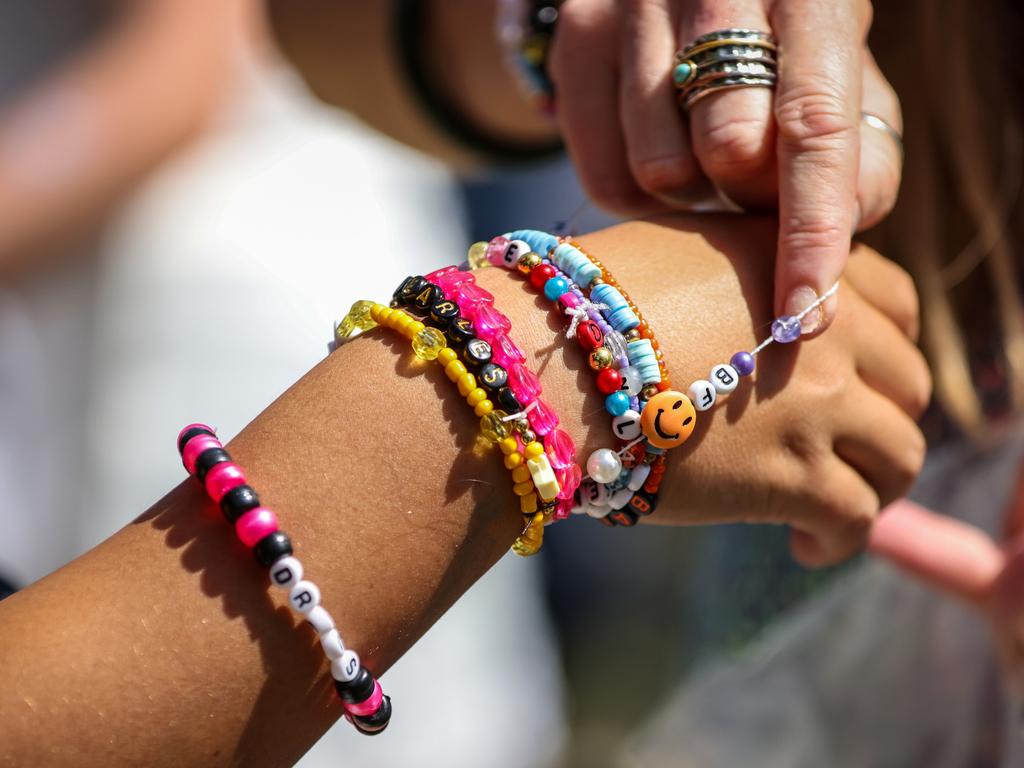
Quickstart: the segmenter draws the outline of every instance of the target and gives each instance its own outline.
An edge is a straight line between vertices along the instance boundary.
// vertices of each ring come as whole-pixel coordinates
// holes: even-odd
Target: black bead
[[[607,516],[609,518],[619,525],[629,527],[634,526],[637,522],[638,516],[627,508],[624,508],[620,510],[614,511]]]
[[[443,300],[436,302],[430,310],[430,320],[440,328],[445,328],[451,320],[459,316],[460,312],[458,305],[454,302],[444,298]]]
[[[334,681],[336,690],[342,701],[349,704],[361,703],[371,696],[374,690],[375,681],[372,675],[365,667],[361,666],[355,678],[349,682]]]
[[[426,280],[421,276],[409,276],[404,280],[395,291],[393,297],[394,301],[401,306],[405,306],[409,304],[414,296],[421,292],[428,284]]]
[[[499,404],[502,409],[511,414],[521,412],[522,406],[512,391],[510,387],[505,386],[497,391],[496,397]]]
[[[232,461],[229,455],[223,448],[209,448],[201,453],[197,458],[195,466],[197,479],[203,482],[208,471],[215,465],[224,462]]]
[[[462,352],[463,358],[468,368],[476,370],[491,362],[493,351],[491,346],[486,340],[475,338],[467,341]]]
[[[392,708],[389,696],[384,695],[380,707],[372,714],[364,716],[352,716],[353,724],[359,732],[365,735],[375,735],[384,731],[389,723],[392,712]]]
[[[603,525],[607,527],[616,527],[617,523],[607,515],[596,519]]]
[[[228,491],[222,498],[220,504],[222,512],[227,520],[233,524],[244,513],[260,505],[259,497],[251,486],[243,484],[235,487]]]
[[[658,497],[657,494],[652,494],[642,491],[636,491],[625,508],[642,517],[651,514],[656,510]]]
[[[216,437],[215,433],[210,430],[203,427],[193,427],[182,434],[178,442],[178,446],[179,454],[183,453],[185,445],[194,437],[205,434]]]
[[[450,345],[454,347],[460,347],[476,336],[474,327],[471,321],[463,317],[456,317],[449,323],[447,335]]]
[[[508,375],[506,370],[502,367],[494,363],[488,363],[481,368],[477,374],[478,380],[482,386],[492,392],[496,392],[506,385],[508,380]]]
[[[410,311],[421,316],[425,316],[429,313],[433,306],[444,299],[442,291],[438,286],[428,283],[415,295],[410,300],[408,307]]]
[[[289,537],[281,531],[276,531],[259,540],[253,549],[257,561],[263,566],[268,568],[279,559],[292,554],[293,550]]]

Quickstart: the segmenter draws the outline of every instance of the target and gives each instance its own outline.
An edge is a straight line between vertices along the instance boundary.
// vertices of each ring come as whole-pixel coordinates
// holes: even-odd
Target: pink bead
[[[574,505],[574,500],[570,497],[569,499],[560,499],[557,504],[555,511],[552,516],[554,520],[563,520],[569,518],[571,515],[571,511]]]
[[[207,473],[204,482],[207,493],[215,502],[219,503],[225,494],[233,488],[246,483],[246,478],[242,469],[232,462],[223,462],[213,466]]]
[[[438,277],[435,283],[441,288],[446,298],[454,301],[457,297],[456,291],[463,283],[475,283],[475,277],[470,273],[459,270],[443,274]]]
[[[545,436],[558,426],[559,422],[557,415],[554,412],[543,400],[538,399],[535,407],[531,408],[528,414],[528,419],[533,430],[540,436]]]
[[[486,257],[491,264],[495,266],[504,266],[504,255],[510,240],[503,236],[498,236],[489,241],[486,251]]]
[[[578,464],[574,463],[562,469],[554,471],[560,486],[560,490],[557,498],[564,500],[567,499],[571,500],[575,491],[580,485],[582,481],[582,469]]]
[[[345,709],[348,713],[357,716],[364,716],[373,714],[381,706],[383,698],[383,693],[379,681],[375,680],[373,692],[365,701],[353,704],[346,704]]]
[[[489,292],[475,284],[466,282],[460,285],[457,290],[458,298],[456,301],[463,313],[468,316],[473,316],[478,308],[483,305],[493,305],[494,301],[493,295]]]
[[[492,360],[506,369],[506,372],[513,364],[522,364],[525,360],[525,356],[522,352],[511,340],[508,335],[503,335],[490,342],[492,347]]]
[[[199,423],[192,423],[185,426],[179,433],[176,443],[179,443],[186,432],[192,429],[197,428],[208,430],[211,433],[215,433],[215,430],[211,427],[205,424]]]
[[[425,279],[429,282],[436,284],[438,284],[438,280],[443,276],[459,271],[458,267],[453,265],[454,266],[446,266],[429,273],[430,274],[425,275]]]
[[[182,453],[182,458],[183,464],[189,474],[194,476],[195,472],[195,463],[201,453],[210,448],[219,448],[223,447],[221,441],[215,437],[206,435],[200,435],[190,440],[186,445]]]
[[[556,470],[563,469],[575,463],[576,447],[570,436],[563,430],[554,428],[544,441],[551,466]]]
[[[559,307],[563,314],[565,309],[578,307],[582,301],[581,297],[570,291],[563,294],[557,300]]]
[[[519,402],[525,406],[535,400],[541,393],[541,384],[536,375],[520,364],[516,364],[507,368],[508,378],[508,383]]]
[[[501,334],[507,334],[511,329],[511,321],[502,313],[487,305],[481,305],[477,309],[473,322],[479,337],[489,341]]]
[[[241,541],[248,547],[252,547],[263,538],[279,529],[278,521],[274,512],[264,507],[256,507],[246,512],[238,518],[235,524],[236,533]]]

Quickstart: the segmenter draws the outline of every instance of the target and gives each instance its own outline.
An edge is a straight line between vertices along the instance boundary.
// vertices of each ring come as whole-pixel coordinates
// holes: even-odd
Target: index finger
[[[861,95],[863,33],[867,23],[853,0],[793,0],[775,4],[772,23],[780,42],[779,76],[775,104],[779,174],[780,221],[776,275],[776,306],[780,314],[797,314],[837,280],[849,255],[851,235],[855,227],[856,184],[859,161],[859,119]],[[805,333],[829,323],[835,311],[835,298],[825,303],[823,311],[809,313],[804,320]]]

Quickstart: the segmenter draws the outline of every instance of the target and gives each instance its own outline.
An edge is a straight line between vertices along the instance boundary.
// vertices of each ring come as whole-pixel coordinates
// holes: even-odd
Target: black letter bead
[[[392,713],[392,709],[389,696],[386,695],[382,697],[381,705],[374,714],[363,716],[352,716],[353,724],[360,733],[367,735],[375,735],[384,731],[388,724]]]
[[[639,517],[633,512],[626,508],[620,510],[614,511],[607,516],[609,518],[619,525],[630,527],[635,525]]]
[[[657,505],[657,494],[649,494],[643,491],[639,491],[634,493],[627,505],[627,509],[638,515],[644,516],[652,514],[655,510]]]
[[[506,385],[508,377],[506,370],[502,367],[494,363],[488,363],[479,370],[477,376],[478,380],[483,387],[492,392],[496,392]]]
[[[286,534],[280,531],[276,531],[259,540],[253,549],[256,560],[263,566],[268,568],[280,558],[293,554],[293,549],[290,540]]]
[[[451,320],[459,316],[459,306],[446,298],[434,304],[430,311],[430,320],[443,330]]]
[[[444,298],[441,290],[438,286],[428,283],[412,298],[408,308],[412,312],[421,316],[426,316],[435,305]]]
[[[421,292],[428,283],[422,276],[408,276],[398,287],[393,294],[393,298],[396,303],[402,306],[408,305],[414,296]]]
[[[183,453],[184,447],[192,438],[203,434],[213,436],[215,437],[214,432],[202,427],[193,427],[182,434],[178,442],[178,446],[179,454]]]
[[[208,471],[214,466],[219,463],[231,461],[229,454],[222,448],[209,448],[201,453],[196,461],[196,475],[200,482],[203,482]]]
[[[460,347],[475,337],[475,329],[471,321],[463,317],[456,317],[450,322],[447,335],[451,346],[456,347]]]
[[[496,397],[501,408],[510,414],[517,413],[522,411],[522,406],[512,391],[510,387],[505,386],[498,390]]]
[[[492,358],[493,351],[491,346],[486,340],[475,338],[467,341],[462,353],[465,362],[468,368],[476,370],[490,362]]]
[[[341,700],[346,703],[353,704],[362,702],[371,696],[374,690],[375,681],[372,675],[365,667],[361,666],[355,678],[349,682],[334,681],[336,690]]]
[[[222,512],[227,520],[233,524],[242,514],[260,505],[260,500],[252,487],[243,484],[235,487],[230,490],[223,496],[220,504]]]

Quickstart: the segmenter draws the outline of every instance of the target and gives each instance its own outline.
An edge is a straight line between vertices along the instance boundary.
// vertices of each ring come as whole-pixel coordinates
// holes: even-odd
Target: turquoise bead
[[[622,391],[618,391],[611,394],[606,398],[605,405],[606,410],[613,416],[620,416],[628,410],[630,405],[630,399],[628,394]]]
[[[558,301],[556,300],[569,290],[568,282],[564,277],[556,276],[547,280],[544,286],[544,293],[547,298],[552,301]]]
[[[673,70],[672,75],[675,85],[680,86],[684,85],[689,79],[693,72],[693,65],[687,62],[683,62],[678,64],[677,64]]]

